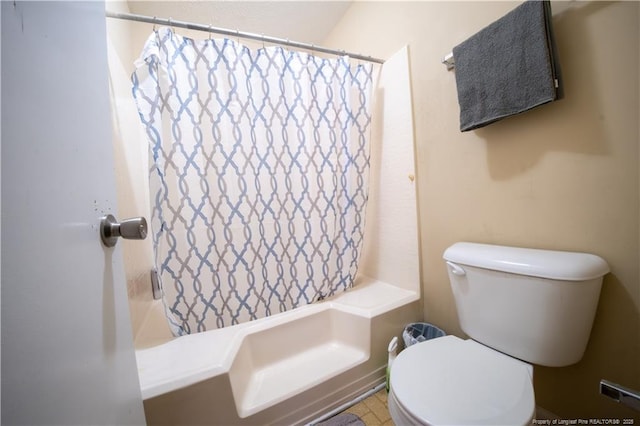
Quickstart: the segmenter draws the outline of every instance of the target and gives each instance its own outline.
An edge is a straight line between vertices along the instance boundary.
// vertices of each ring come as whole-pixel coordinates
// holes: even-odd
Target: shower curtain
[[[163,27],[150,36],[132,74],[133,92],[150,147],[151,226],[157,271],[163,290],[165,311],[175,334],[186,334],[219,328],[275,314],[328,297],[353,285],[362,244],[368,188],[371,81],[373,72],[371,64],[350,65],[348,57],[326,59],[273,46],[255,50],[228,39],[191,40]]]

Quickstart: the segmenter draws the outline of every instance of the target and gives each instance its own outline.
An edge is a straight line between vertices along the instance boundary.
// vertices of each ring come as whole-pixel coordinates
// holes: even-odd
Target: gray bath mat
[[[365,426],[365,423],[356,415],[352,413],[343,413],[335,416],[323,422],[315,424],[317,426]]]

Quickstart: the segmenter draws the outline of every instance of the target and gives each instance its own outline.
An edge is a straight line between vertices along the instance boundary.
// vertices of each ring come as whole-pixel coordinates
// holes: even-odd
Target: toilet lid
[[[440,425],[486,424],[497,425],[520,425],[529,424],[534,415],[535,406],[531,365],[498,352],[471,340],[463,340],[453,336],[445,336],[413,345],[400,353],[392,366],[390,383],[397,402],[410,414],[423,424]]]

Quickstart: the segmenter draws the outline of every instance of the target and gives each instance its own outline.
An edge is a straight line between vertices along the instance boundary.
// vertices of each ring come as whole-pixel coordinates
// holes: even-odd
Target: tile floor
[[[387,394],[386,389],[382,389],[364,400],[344,411],[346,413],[352,413],[360,417],[366,426],[396,426],[388,413]],[[544,409],[537,406],[536,419],[558,419],[558,417]]]
[[[387,394],[386,389],[383,389],[372,395],[355,405],[344,411],[347,413],[352,413],[360,417],[363,422],[368,426],[395,426],[389,414],[387,403]]]

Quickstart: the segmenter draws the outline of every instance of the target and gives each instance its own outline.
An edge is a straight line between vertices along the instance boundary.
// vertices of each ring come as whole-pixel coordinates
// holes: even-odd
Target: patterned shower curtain
[[[325,59],[275,46],[254,50],[228,39],[191,40],[163,27],[149,37],[133,75],[133,92],[150,147],[151,227],[158,274],[162,285],[167,316],[175,334],[194,333],[261,318],[322,299],[352,286],[362,245],[366,204],[368,193],[370,113],[372,65],[350,65],[348,57]]]

